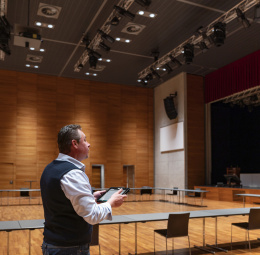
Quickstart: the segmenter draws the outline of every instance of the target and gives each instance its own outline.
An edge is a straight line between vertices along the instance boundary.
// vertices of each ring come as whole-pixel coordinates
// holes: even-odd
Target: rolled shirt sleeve
[[[79,216],[83,217],[85,221],[92,225],[97,224],[103,220],[107,219],[108,220],[112,220],[112,209],[110,204],[108,203],[97,204],[93,195],[91,191],[91,186],[89,180],[87,176],[83,171],[75,169],[70,171],[62,177],[61,181],[61,187],[64,192],[66,197],[70,200],[75,211]]]

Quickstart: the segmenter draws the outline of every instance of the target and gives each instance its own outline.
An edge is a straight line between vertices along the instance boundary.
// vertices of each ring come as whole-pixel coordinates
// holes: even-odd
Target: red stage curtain
[[[208,74],[205,78],[205,103],[208,103],[244,90],[251,88],[255,86],[260,85],[260,50],[255,52],[224,67],[217,70],[212,73]]]

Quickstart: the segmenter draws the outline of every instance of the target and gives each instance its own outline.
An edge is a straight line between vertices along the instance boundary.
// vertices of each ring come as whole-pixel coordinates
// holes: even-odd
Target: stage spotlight
[[[80,63],[78,66],[79,69],[82,69],[83,68],[83,64]]]
[[[97,52],[87,47],[86,50],[87,50],[89,54],[90,55],[88,56],[93,55],[97,58],[101,58],[102,57],[101,54],[100,54]]]
[[[92,54],[89,55],[89,60],[90,68],[96,69],[96,65],[97,65],[98,58]]]
[[[101,48],[108,52],[109,50],[110,52],[110,47],[105,44],[106,43],[100,42],[99,45]]]
[[[166,64],[165,63],[164,67],[166,70],[168,74],[172,72],[173,70],[170,65]]]
[[[115,16],[115,18],[114,16],[110,22],[111,25],[116,26],[119,24],[121,17],[119,17]]]
[[[260,20],[260,3],[255,6],[254,19],[255,22],[259,22]]]
[[[135,2],[143,7],[149,7],[151,3],[151,0],[135,0]]]
[[[153,75],[150,73],[148,73],[145,78],[145,79],[147,82],[151,80],[153,80]]]
[[[208,48],[209,49],[206,44],[205,42],[201,41],[199,44],[199,46],[200,48],[203,53],[207,52]]]
[[[239,22],[240,21],[244,27],[245,28],[249,28],[251,25],[248,19],[246,18],[244,13],[238,8],[237,7],[236,12]]]
[[[222,46],[224,43],[224,41],[226,37],[226,24],[221,22],[216,23],[213,27],[214,27],[213,37],[214,41],[214,42],[217,47]]]
[[[98,29],[99,34],[101,35],[102,39],[106,40],[111,43],[114,43],[115,39],[104,32],[102,30]]]
[[[133,20],[135,18],[135,14],[132,13],[120,7],[121,6],[114,5],[114,8],[119,14],[129,18]]]
[[[185,45],[184,46],[184,53],[183,55],[185,59],[185,63],[187,64],[191,64],[193,62],[194,54],[194,45],[189,43]]]
[[[179,67],[183,66],[182,65],[179,60],[178,60],[171,55],[169,55],[169,57],[173,63],[177,65]]]
[[[150,68],[151,71],[153,75],[159,79],[161,78],[159,74],[152,68]]]

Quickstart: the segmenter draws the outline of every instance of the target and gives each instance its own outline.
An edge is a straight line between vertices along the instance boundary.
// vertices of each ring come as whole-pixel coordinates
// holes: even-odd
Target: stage
[[[209,191],[210,192],[204,194],[204,198],[212,200],[220,201],[239,202],[243,202],[243,198],[235,194],[259,194],[260,196],[260,187],[247,187],[245,186],[240,188],[238,187],[229,187],[223,186],[225,187],[209,186],[195,186],[194,189],[199,188],[203,190]],[[260,198],[256,197],[247,197],[246,199],[246,203],[260,203]]]

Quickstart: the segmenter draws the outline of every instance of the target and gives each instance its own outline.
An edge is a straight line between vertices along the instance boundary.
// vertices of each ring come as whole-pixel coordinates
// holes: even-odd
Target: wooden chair
[[[140,191],[140,195],[141,195],[143,201],[143,194],[149,194],[150,195],[149,198],[149,200],[152,194],[152,188],[148,186],[143,186]]]
[[[249,250],[251,250],[251,247],[249,234],[249,230],[253,230],[260,229],[260,209],[256,208],[251,208],[249,214],[248,222],[231,223],[231,251],[232,249],[232,226],[235,226],[246,230],[247,231],[247,235],[249,246]]]
[[[174,192],[165,194],[173,197],[173,203],[174,201],[174,196],[177,196],[178,194],[179,193],[175,190],[178,190],[178,187],[173,187],[173,191]]]
[[[169,214],[167,229],[160,229],[154,230],[154,254],[156,253],[155,248],[155,233],[165,237],[166,239],[166,254],[168,254],[167,249],[167,240],[168,238],[172,238],[172,248],[174,251],[174,238],[187,236],[188,237],[189,247],[189,254],[191,255],[190,242],[188,231],[189,219],[190,213],[177,213],[175,214]]]

